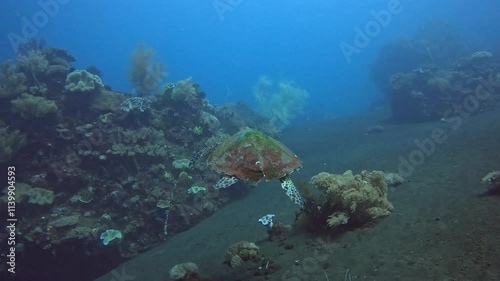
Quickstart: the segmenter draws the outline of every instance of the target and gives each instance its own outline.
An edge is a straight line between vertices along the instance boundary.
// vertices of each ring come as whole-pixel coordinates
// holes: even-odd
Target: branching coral
[[[8,127],[0,128],[0,163],[4,163],[10,161],[15,154],[26,145],[27,140],[26,139],[26,135],[19,132],[19,130],[11,131]]]
[[[172,93],[172,99],[176,101],[186,101],[188,102],[192,100],[196,99],[197,93],[196,89],[193,84],[192,82],[192,78],[190,77],[184,80],[181,80],[176,83]]]
[[[25,54],[19,54],[17,57],[17,61],[20,67],[24,70],[36,76],[46,71],[49,65],[49,63],[42,51],[38,50],[30,50]]]
[[[39,97],[23,93],[20,97],[11,101],[13,106],[12,110],[19,113],[23,118],[27,119],[40,118],[57,113],[58,108],[54,101]]]
[[[347,171],[342,175],[336,175],[324,172],[318,174],[311,179],[311,183],[326,194],[327,200],[323,209],[326,212],[332,212],[327,222],[330,227],[333,227],[350,222],[359,223],[365,223],[390,214],[393,209],[392,205],[387,199],[387,187],[383,172],[377,171],[369,172],[363,171],[358,175],[353,175],[352,171]]]
[[[283,80],[276,83],[265,76],[261,76],[254,87],[253,92],[254,97],[259,105],[259,110],[265,117],[269,118],[272,126],[281,129],[290,124],[290,120],[297,115],[302,113],[303,106],[309,94],[307,91],[297,86],[295,82],[291,80]]]
[[[152,61],[155,54],[154,50],[142,43],[133,50],[131,57],[131,66],[128,74],[128,78],[140,96],[152,93],[159,88],[161,81],[166,77],[165,64],[157,61]]]
[[[16,96],[26,91],[27,89],[26,84],[25,86],[26,81],[26,77],[24,73],[20,72],[18,65],[17,65],[10,61],[5,61],[0,64],[0,98],[6,98]]]

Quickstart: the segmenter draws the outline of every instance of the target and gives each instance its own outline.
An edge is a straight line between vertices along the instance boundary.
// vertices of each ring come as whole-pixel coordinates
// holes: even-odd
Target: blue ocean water
[[[330,257],[332,262],[307,272],[317,280],[348,280],[350,269],[355,279],[400,280],[499,280],[498,197],[485,191],[498,182],[499,145],[498,84],[500,77],[499,1],[489,0],[286,0],[152,0],[148,1],[6,0],[0,4],[0,61],[16,59],[16,48],[29,39],[49,47],[64,48],[78,60],[70,65],[79,71],[93,65],[102,71],[103,82],[115,91],[99,86],[87,95],[72,95],[67,58],[53,57],[54,48],[32,48],[50,64],[36,73],[25,51],[17,59],[19,68],[0,67],[0,171],[14,168],[19,172],[15,188],[46,193],[44,198],[19,205],[19,231],[8,230],[18,238],[15,250],[0,246],[0,257],[16,251],[19,271],[38,280],[88,280],[105,273],[101,280],[119,279],[114,267],[152,248],[153,252],[121,267],[146,280],[163,280],[171,266],[187,259],[198,263],[202,270],[220,280],[236,281],[221,260],[232,239],[250,239],[265,248],[271,244],[258,239],[266,233],[256,219],[269,212],[293,222],[293,210],[277,179],[253,189],[240,181],[236,188],[220,191],[212,188],[226,172],[220,174],[207,170],[205,159],[193,167],[191,160],[215,147],[219,141],[245,125],[259,126],[291,149],[303,162],[303,169],[290,176],[306,190],[309,178],[320,172],[341,173],[380,170],[390,174],[406,172],[403,187],[389,189],[388,197],[397,211],[371,228],[346,229]],[[311,243],[332,213],[318,204],[301,210],[321,217],[308,223],[311,233],[292,235],[287,245],[273,245],[266,252],[282,270],[265,273],[280,279],[310,257],[317,246]],[[130,81],[131,55],[142,43],[155,51],[155,60],[165,63],[168,74],[160,83],[179,83],[152,100],[128,96],[138,90]],[[255,85],[294,80],[281,89],[301,102],[294,109],[264,91],[255,99]],[[211,108],[187,78],[199,84],[212,106],[243,101],[271,120],[260,119],[240,105]],[[257,270],[239,273],[253,275],[268,267],[270,259],[259,261]],[[174,98],[174,90],[185,87],[192,97]],[[195,186],[211,193],[197,197],[188,192]],[[103,243],[108,231],[115,233],[115,242]],[[304,194],[308,204],[316,204],[311,194]],[[222,208],[231,199],[237,203]],[[239,157],[242,162],[260,163]],[[155,244],[170,239],[160,248]],[[392,80],[391,89],[384,88]]]
[[[252,88],[260,75],[267,75],[276,79],[291,79],[310,93],[302,120],[328,117],[338,117],[363,110],[382,96],[374,86],[367,72],[383,44],[399,36],[411,36],[424,21],[437,18],[454,26],[463,37],[479,45],[498,43],[496,15],[500,4],[494,1],[440,1],[436,0],[364,1],[349,0],[343,1],[284,1],[213,0],[207,1],[188,0],[118,1],[41,0],[37,1],[5,1],[0,13],[2,20],[0,28],[2,52],[0,56],[2,60],[13,56],[12,42],[7,35],[13,33],[24,37],[25,19],[38,24],[35,32],[29,31],[26,35],[45,40],[48,46],[57,46],[69,50],[77,59],[74,67],[83,68],[93,64],[103,71],[105,83],[118,91],[131,92],[133,88],[127,80],[130,53],[141,41],[156,50],[156,58],[166,63],[169,74],[165,81],[175,81],[192,76],[202,87],[212,104],[241,101],[253,105]],[[387,9],[391,2],[396,2],[399,13],[392,14],[387,24],[374,30],[367,45],[347,59],[340,46],[343,42],[353,46],[357,28],[363,30],[375,19],[373,14]],[[49,15],[46,19],[37,14],[45,9]]]

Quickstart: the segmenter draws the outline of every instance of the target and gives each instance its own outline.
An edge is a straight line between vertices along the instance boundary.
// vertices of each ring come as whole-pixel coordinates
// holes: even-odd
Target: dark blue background
[[[93,64],[104,72],[103,80],[114,89],[131,92],[132,88],[127,79],[131,51],[142,41],[157,50],[157,58],[167,63],[169,75],[165,81],[172,82],[192,76],[202,86],[211,102],[217,104],[241,100],[253,104],[252,87],[263,73],[275,79],[292,79],[311,93],[301,119],[322,118],[326,116],[342,116],[365,109],[375,99],[380,96],[369,77],[369,68],[381,47],[390,40],[403,35],[412,36],[423,22],[430,19],[439,19],[451,23],[472,45],[489,46],[500,43],[498,34],[500,3],[492,0],[473,1],[459,0],[400,0],[403,11],[393,16],[388,26],[382,29],[360,53],[353,55],[349,64],[338,47],[341,42],[353,44],[355,26],[362,28],[373,19],[371,12],[386,9],[389,0],[311,0],[307,1],[287,0],[219,0],[150,0],[146,1],[118,0],[65,0],[67,4],[61,4],[57,13],[49,18],[48,24],[38,29],[36,39],[44,38],[49,46],[55,46],[67,49],[78,59],[74,66],[81,69]],[[15,56],[6,34],[13,33],[21,35],[21,19],[25,17],[32,22],[34,14],[42,9],[37,1],[17,0],[5,0],[0,5],[1,60]],[[216,12],[215,3],[233,3],[231,10],[223,13],[223,18]]]

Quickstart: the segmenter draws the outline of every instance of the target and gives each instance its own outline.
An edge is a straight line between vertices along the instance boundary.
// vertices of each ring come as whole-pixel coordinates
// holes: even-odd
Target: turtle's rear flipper
[[[217,189],[226,188],[234,184],[238,181],[238,178],[233,176],[223,176],[214,186],[214,188]]]
[[[288,176],[287,176],[280,178],[281,186],[284,190],[289,198],[296,204],[300,206],[302,209],[304,206],[304,202],[300,194],[294,184]]]

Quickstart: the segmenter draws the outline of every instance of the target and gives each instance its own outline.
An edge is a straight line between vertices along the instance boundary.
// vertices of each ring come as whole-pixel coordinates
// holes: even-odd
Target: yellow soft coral
[[[323,209],[326,212],[333,212],[328,218],[327,222],[330,227],[335,227],[342,224],[346,224],[349,220],[358,223],[365,223],[390,214],[393,209],[392,205],[387,199],[387,187],[383,172],[377,171],[370,172],[364,171],[357,175],[353,175],[352,171],[347,171],[342,175],[336,175],[323,172],[313,177],[310,182],[326,194],[327,200]]]

